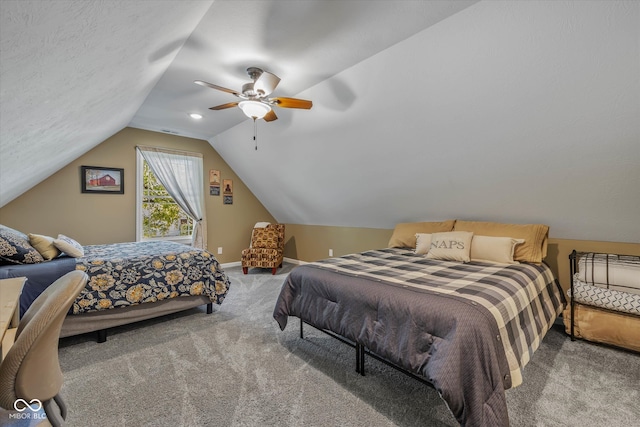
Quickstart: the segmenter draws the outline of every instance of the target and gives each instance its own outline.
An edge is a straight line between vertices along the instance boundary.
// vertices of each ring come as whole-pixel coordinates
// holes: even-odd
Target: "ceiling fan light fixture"
[[[265,96],[270,94],[273,92],[280,81],[280,78],[273,74],[268,72],[264,71],[260,76],[254,83],[254,89],[259,96]]]
[[[271,107],[264,103],[258,101],[252,100],[246,100],[238,103],[238,107],[242,110],[247,117],[258,119],[262,119],[265,115],[271,111]]]

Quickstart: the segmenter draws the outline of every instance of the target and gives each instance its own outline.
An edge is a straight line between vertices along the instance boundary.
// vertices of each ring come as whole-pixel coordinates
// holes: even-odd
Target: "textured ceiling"
[[[5,204],[120,130],[126,127],[211,4],[200,1],[85,1],[2,1],[0,8],[0,207]]]
[[[244,70],[257,64],[283,78],[276,95],[290,96],[315,84],[474,3],[476,1],[339,1],[290,1],[286,0],[224,1],[133,1],[127,0],[13,1],[1,0],[0,5],[0,207],[4,205],[126,126],[137,127],[207,139],[241,122],[245,117],[236,109],[215,114],[206,108],[235,99],[231,95],[194,85],[193,80],[201,79],[238,90],[249,79]],[[192,121],[186,113],[200,111],[206,118],[199,122]]]
[[[388,228],[398,222],[452,218],[548,223],[553,237],[640,243],[640,2],[634,1],[317,1],[18,1],[0,1],[0,207],[126,126],[207,139],[279,222]],[[246,67],[260,66],[283,78],[274,95],[301,97],[315,102],[312,111],[277,109],[279,120],[269,123],[258,121],[258,151],[254,151],[252,122],[237,109],[210,111],[208,107],[236,100],[232,95],[193,84],[196,78],[237,90],[247,81]],[[202,112],[202,121],[188,119],[189,112]]]

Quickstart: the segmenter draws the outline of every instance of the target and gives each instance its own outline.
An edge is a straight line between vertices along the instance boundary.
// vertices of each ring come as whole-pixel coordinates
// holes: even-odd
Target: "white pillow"
[[[431,245],[432,233],[416,233],[416,244],[415,253],[418,254],[423,254],[423,255],[428,253]]]
[[[59,234],[57,239],[53,241],[54,246],[69,256],[76,258],[84,256],[84,250],[82,246],[76,241],[64,235]]]
[[[484,261],[508,264],[517,264],[520,262],[514,261],[514,254],[516,245],[524,243],[526,239],[517,239],[509,237],[492,237],[488,236],[474,235],[471,244],[470,258],[475,261]]]
[[[470,262],[470,253],[471,243],[473,236],[473,232],[459,231],[453,231],[455,232],[433,233],[431,237],[431,242],[430,249],[426,257],[432,259],[455,261]]]

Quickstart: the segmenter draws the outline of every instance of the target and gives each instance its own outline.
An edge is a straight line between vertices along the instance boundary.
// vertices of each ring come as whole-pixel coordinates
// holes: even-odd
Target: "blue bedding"
[[[16,264],[0,266],[0,279],[19,277],[27,277],[20,299],[20,315],[21,317],[36,298],[51,284],[57,279],[67,273],[75,269],[75,259],[67,256],[62,256],[53,260],[35,264],[24,264],[20,265]]]
[[[91,311],[106,310],[184,296],[205,295],[214,303],[221,304],[225,297],[230,283],[228,278],[213,255],[209,252],[173,242],[157,241],[84,246],[85,256],[78,258],[64,256],[37,264],[0,266],[0,279],[14,277],[27,277],[20,301],[21,316],[39,295],[54,281],[68,272],[77,269],[85,271],[89,277],[87,284],[70,309],[70,313],[77,314]]]

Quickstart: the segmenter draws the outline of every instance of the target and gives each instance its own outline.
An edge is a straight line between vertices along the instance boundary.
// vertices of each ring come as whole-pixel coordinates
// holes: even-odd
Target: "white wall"
[[[253,126],[250,119],[209,141],[278,220],[286,223],[392,228],[396,222],[452,218],[550,224],[552,237],[640,243],[640,2],[596,1],[525,2],[483,1],[376,55],[298,95],[315,102],[311,111],[277,109],[279,121],[258,123],[258,151],[253,151]]]

